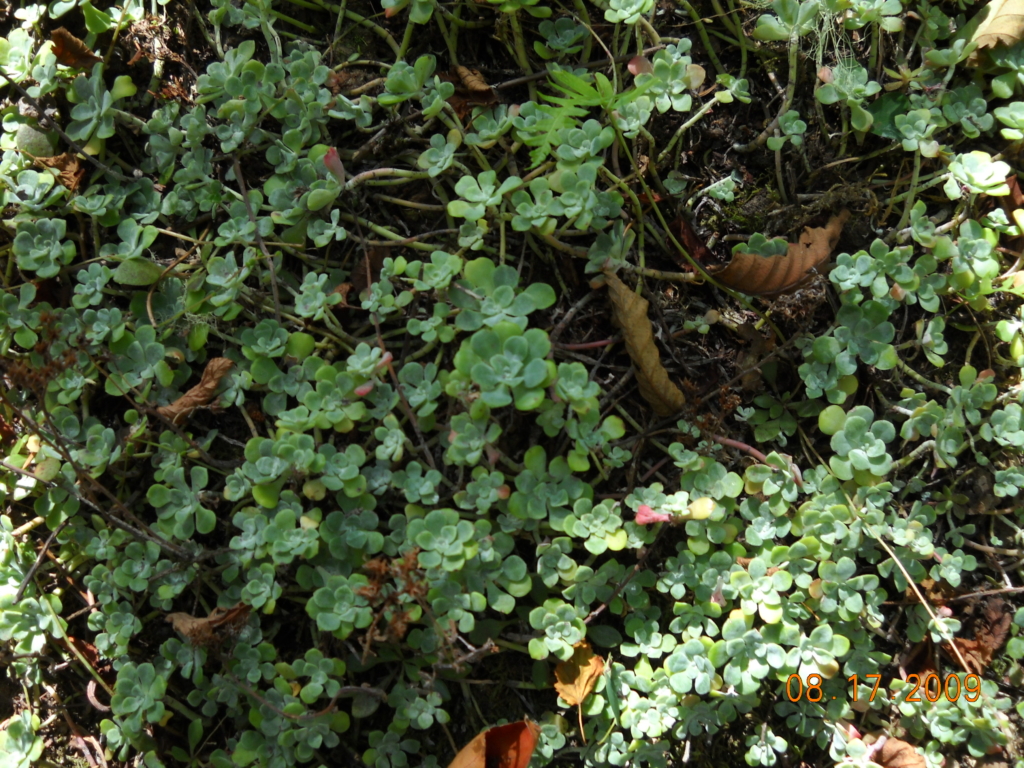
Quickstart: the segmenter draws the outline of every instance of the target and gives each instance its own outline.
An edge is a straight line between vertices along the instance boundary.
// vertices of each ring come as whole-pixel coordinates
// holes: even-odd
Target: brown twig
[[[26,574],[18,588],[14,603],[20,602],[28,585],[31,581],[44,560],[49,547],[58,534],[66,527],[71,518],[69,517],[62,522],[58,527],[53,530],[44,543],[36,559]]]

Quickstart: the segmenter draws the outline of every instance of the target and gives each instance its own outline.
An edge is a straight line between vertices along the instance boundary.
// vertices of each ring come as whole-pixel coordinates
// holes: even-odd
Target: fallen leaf
[[[1002,599],[996,598],[986,603],[980,615],[976,615],[970,625],[974,628],[975,637],[971,639],[967,638],[954,638],[952,643],[943,644],[943,649],[952,656],[956,656],[953,650],[953,644],[964,658],[969,668],[964,671],[980,675],[990,666],[996,654],[1008,640],[1012,621],[1012,612]]]
[[[160,415],[171,420],[175,424],[180,424],[191,415],[196,408],[204,406],[212,399],[221,380],[235,363],[231,359],[222,357],[209,360],[202,376],[200,383],[193,387],[172,403],[166,406],[159,407],[157,411]]]
[[[667,372],[661,362],[659,352],[654,342],[652,326],[647,316],[648,302],[634,292],[629,290],[614,273],[606,272],[606,278],[615,322],[622,329],[627,350],[634,363],[640,393],[661,417],[672,415],[681,410],[686,401],[682,391],[670,380]]]
[[[1001,598],[994,598],[986,604],[983,615],[983,621],[978,624],[975,635],[976,639],[986,651],[989,656],[989,661],[1008,639],[1012,620],[1012,612]]]
[[[688,253],[697,263],[707,268],[718,263],[713,253],[684,217],[680,216],[671,225],[677,237]],[[676,261],[680,268],[686,271],[693,271],[692,263],[680,256]]]
[[[977,25],[967,42],[976,44],[978,49],[992,48],[998,45],[1013,46],[1024,37],[1024,0],[990,0],[990,2],[974,16],[969,24],[971,26]]]
[[[457,92],[447,99],[447,102],[452,108],[460,120],[464,120],[472,111],[472,106],[468,98],[464,95]]]
[[[580,733],[582,738],[584,732],[582,720],[582,704],[593,690],[604,669],[604,659],[593,652],[588,642],[584,640],[575,645],[573,655],[569,660],[559,662],[555,669],[556,680],[554,687],[557,693],[571,706],[577,706],[580,722]]]
[[[81,167],[81,163],[78,157],[73,153],[64,153],[60,155],[49,157],[33,157],[34,162],[42,167],[56,169],[58,173],[57,180],[72,192],[76,191],[86,173],[85,169]]]
[[[752,296],[775,296],[791,292],[812,276],[814,270],[828,260],[841,234],[844,225],[851,215],[845,208],[821,228],[805,228],[798,243],[790,243],[786,254],[769,257],[750,252],[736,252],[730,263],[722,270],[712,273],[716,280],[733,289]]]
[[[454,83],[457,91],[447,100],[461,120],[465,118],[471,113],[473,106],[485,106],[495,104],[497,100],[497,96],[494,91],[487,83],[479,71],[462,66],[455,66],[446,78]]]
[[[342,282],[333,289],[332,293],[337,293],[341,295],[341,301],[339,304],[340,307],[349,307],[348,296],[354,286],[349,282]]]
[[[943,643],[941,648],[958,661],[962,658],[967,665],[961,664],[968,674],[983,675],[991,656],[986,660],[984,650],[976,639],[962,638],[954,638],[951,643]]]
[[[923,755],[912,745],[899,739],[889,738],[882,746],[875,761],[885,768],[926,768],[927,764]]]
[[[251,610],[250,606],[241,602],[230,608],[215,607],[205,619],[181,612],[168,614],[165,619],[169,623],[194,646],[209,647],[220,643],[237,635],[248,620]]]
[[[89,69],[96,63],[101,62],[102,58],[96,55],[80,40],[63,27],[59,27],[51,32],[52,50],[59,64],[80,69]]]
[[[462,749],[449,764],[448,768],[527,768],[535,748],[540,729],[537,723],[529,720],[524,720],[505,725],[493,727],[479,734]]]
[[[464,89],[473,93],[480,94],[492,100],[494,99],[493,91],[479,71],[458,65],[454,67],[454,71]]]

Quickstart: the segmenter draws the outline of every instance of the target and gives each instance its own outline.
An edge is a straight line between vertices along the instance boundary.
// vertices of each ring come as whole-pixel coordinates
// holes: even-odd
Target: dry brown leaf
[[[977,24],[967,42],[976,44],[978,49],[992,48],[998,45],[1013,46],[1024,37],[1024,0],[992,0],[971,20],[970,25]]]
[[[962,658],[966,663],[965,671],[970,674],[983,675],[988,664],[991,660],[991,654],[987,654],[985,650],[977,640],[966,638],[954,638],[952,642],[942,644],[941,648],[958,661]]]
[[[81,167],[81,163],[78,157],[73,153],[64,153],[60,155],[49,157],[33,157],[34,162],[43,167],[56,169],[59,174],[57,178],[60,183],[71,191],[76,191],[86,173],[85,169]]]
[[[718,263],[713,253],[685,218],[681,216],[675,220],[671,226],[675,231],[677,237],[690,256],[699,264],[706,268],[711,268]],[[679,267],[684,271],[693,271],[693,266],[681,253],[675,260]]]
[[[97,56],[80,40],[63,27],[51,31],[52,50],[57,60],[61,65],[82,69],[90,69],[94,64],[102,61],[101,57]]]
[[[887,768],[926,768],[927,764],[923,755],[912,745],[899,739],[889,738],[882,746],[877,757],[874,761]]]
[[[479,734],[464,747],[449,764],[448,768],[528,768],[540,731],[539,725],[529,719],[491,728]]]
[[[479,71],[462,66],[457,66],[452,69],[448,79],[452,80],[456,87],[456,92],[447,100],[459,117],[463,119],[469,116],[474,106],[483,106],[495,104],[497,100],[497,95],[489,85]]]
[[[1012,620],[1012,610],[1008,609],[1004,600],[995,598],[986,603],[980,615],[976,615],[971,623],[975,635],[974,639],[964,638],[954,638],[953,642],[942,646],[951,656],[956,656],[953,647],[954,643],[968,665],[967,672],[982,675],[991,664],[997,653],[1008,639]]]
[[[660,416],[669,416],[679,412],[685,404],[685,397],[680,389],[670,380],[667,372],[660,360],[660,354],[654,342],[652,326],[647,314],[648,302],[625,286],[617,276],[608,272],[606,278],[615,322],[622,329],[627,350],[634,363],[640,393]]]
[[[1001,598],[993,598],[986,604],[983,617],[984,621],[977,626],[975,635],[977,640],[989,655],[989,661],[1008,639],[1012,620],[1012,612]]]
[[[231,359],[225,358],[214,358],[209,360],[202,376],[200,383],[193,387],[171,404],[158,408],[157,412],[162,416],[169,419],[175,424],[181,424],[188,418],[195,409],[204,406],[212,399],[221,380],[235,363]]]
[[[167,615],[165,620],[173,625],[174,629],[186,638],[192,645],[207,647],[218,644],[237,635],[247,622],[251,611],[251,607],[241,602],[228,609],[217,607],[205,618],[195,617],[189,614],[180,612]]]
[[[737,253],[726,268],[712,274],[716,280],[733,289],[752,296],[776,296],[793,291],[813,274],[813,270],[828,260],[850,215],[849,211],[844,209],[821,228],[805,228],[798,243],[790,243],[787,254],[773,257],[764,257],[754,253]]]
[[[340,307],[349,307],[348,298],[349,293],[352,291],[353,287],[352,283],[348,282],[342,282],[333,289],[332,293],[337,293],[341,295],[341,301],[339,304]]]
[[[604,659],[593,652],[588,642],[584,640],[575,645],[571,659],[557,663],[555,670],[556,681],[554,687],[557,693],[571,706],[577,706],[580,720],[580,732],[582,737],[584,731],[582,721],[582,704],[593,690],[604,669]]]
[[[556,680],[554,687],[557,693],[572,706],[580,706],[593,690],[604,669],[604,659],[593,653],[588,641],[581,641],[574,646],[573,656],[568,660],[559,662],[555,669]]]
[[[478,70],[470,69],[464,66],[454,66],[454,72],[458,77],[461,84],[466,90],[476,93],[486,94],[493,97],[493,92],[483,76]]]

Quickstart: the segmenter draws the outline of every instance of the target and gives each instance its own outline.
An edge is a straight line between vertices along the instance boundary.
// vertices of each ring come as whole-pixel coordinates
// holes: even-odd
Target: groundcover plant
[[[1024,131],[1024,29],[1012,4],[913,0],[554,0],[194,0],[17,0],[0,9],[0,206],[0,766],[449,766],[480,768],[537,766],[1023,766],[1024,480],[1021,367],[1024,363],[1024,197],[1017,176]]]

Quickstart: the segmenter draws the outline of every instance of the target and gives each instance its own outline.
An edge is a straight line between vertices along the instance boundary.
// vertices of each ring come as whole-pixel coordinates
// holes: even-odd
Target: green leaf
[[[118,266],[113,275],[114,280],[124,285],[139,286],[148,286],[156,283],[164,272],[164,268],[150,260],[143,257],[135,256],[121,262]]]

